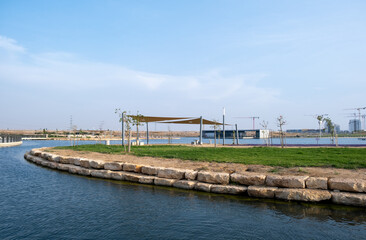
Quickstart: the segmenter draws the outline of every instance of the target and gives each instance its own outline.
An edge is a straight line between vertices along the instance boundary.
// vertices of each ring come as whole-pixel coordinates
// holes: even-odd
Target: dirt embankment
[[[166,167],[187,169],[220,172],[226,172],[231,173],[235,172],[240,173],[247,171],[270,174],[287,175],[309,176],[318,177],[332,177],[349,178],[366,179],[366,169],[359,169],[353,170],[347,169],[312,167],[296,167],[292,168],[274,167],[258,165],[247,165],[232,163],[221,163],[192,161],[176,159],[170,159],[147,157],[138,157],[131,155],[117,155],[68,150],[54,149],[47,149],[47,151],[63,156],[77,157],[100,160],[111,162],[126,162],[136,164],[147,165],[159,167]]]

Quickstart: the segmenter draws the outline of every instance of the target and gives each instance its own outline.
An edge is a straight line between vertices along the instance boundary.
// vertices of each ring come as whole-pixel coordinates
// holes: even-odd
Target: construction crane
[[[319,128],[319,136],[320,138],[322,134],[321,133],[321,126],[323,122],[325,116],[328,116],[328,114],[316,114],[312,115],[306,115],[304,116],[309,116],[313,117],[318,120]]]
[[[236,118],[249,118],[253,120],[253,131],[255,128],[255,119],[259,119],[259,117],[233,117]]]
[[[355,108],[343,109],[346,110],[357,110],[358,112],[359,120],[361,124],[361,110],[365,110],[366,108],[366,107],[358,107],[360,108]]]

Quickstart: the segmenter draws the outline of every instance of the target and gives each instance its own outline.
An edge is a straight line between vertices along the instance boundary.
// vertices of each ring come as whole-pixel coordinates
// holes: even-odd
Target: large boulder
[[[80,158],[74,157],[76,158],[70,158],[69,160],[70,164],[72,164],[76,166],[80,166]]]
[[[71,166],[73,165],[65,164],[61,164],[59,163],[57,167],[58,170],[65,171],[69,171],[70,166]]]
[[[43,167],[48,167],[49,165],[48,166],[49,162],[50,161],[44,160],[40,160],[40,165],[45,166]]]
[[[266,185],[268,186],[275,187],[294,188],[305,188],[305,182],[308,177],[309,176],[284,176],[272,175],[268,175],[266,179]]]
[[[91,170],[91,176],[95,177],[100,178],[110,179],[111,177],[111,171],[107,170]]]
[[[80,166],[86,168],[90,168],[90,161],[87,159],[80,159]]]
[[[356,192],[366,192],[366,180],[359,179],[341,178],[330,178],[328,182],[329,186],[330,189],[343,191]]]
[[[58,164],[59,163],[51,162],[49,161],[47,165],[47,167],[54,169],[56,169]]]
[[[324,177],[309,177],[306,181],[306,188],[317,189],[324,189],[324,190],[328,189],[328,178]]]
[[[174,183],[173,182],[173,187],[184,189],[185,189],[189,190],[194,188],[197,182],[195,181],[183,180],[179,180]]]
[[[25,159],[33,162],[34,156],[30,155],[32,154],[26,153],[25,152],[24,157]]]
[[[77,169],[77,174],[85,176],[90,176],[91,174],[91,170],[89,169],[83,168],[81,167]]]
[[[104,161],[98,160],[90,160],[89,163],[90,163],[90,167],[96,169],[103,169],[104,167]]]
[[[41,155],[41,151],[40,151],[36,149],[32,149],[30,152],[31,155],[36,156],[40,156]]]
[[[211,183],[218,184],[222,184],[226,185],[229,184],[230,178],[230,174],[226,173],[214,172],[198,172],[197,176],[197,180],[201,182]]]
[[[147,166],[142,166],[141,169],[141,173],[148,175],[155,175],[153,176],[157,175],[160,168],[159,167]]]
[[[43,152],[37,149],[32,149],[31,152],[31,154],[35,156],[40,157],[42,153]]]
[[[240,174],[236,173],[231,174],[230,178],[231,180],[231,182],[238,183],[240,184],[249,186],[254,185],[265,185],[266,175],[257,173],[248,172]]]
[[[36,164],[44,166],[43,165],[43,163],[47,162],[42,159],[43,158],[37,157],[34,161]]]
[[[154,184],[154,181],[156,177],[150,176],[140,176],[139,181],[139,183],[146,184]]]
[[[186,170],[185,173],[185,179],[190,180],[196,180],[198,172],[199,171],[190,170]]]
[[[57,155],[52,155],[51,161],[59,163],[60,161],[60,159],[61,157]]]
[[[80,172],[81,167],[72,165],[69,165],[69,170],[68,171],[73,174],[78,174],[79,170]]]
[[[63,156],[60,156],[59,161],[59,163],[66,164],[71,164],[69,163],[74,164],[70,162],[70,160],[71,158]]]
[[[108,162],[104,164],[104,169],[108,170],[117,171],[118,171],[122,170],[123,166],[123,163],[113,162]]]
[[[160,178],[177,179],[183,179],[185,175],[185,171],[180,169],[168,168],[160,168],[158,172],[158,177]]]
[[[178,180],[174,179],[158,178],[156,178],[154,182],[155,185],[164,186],[173,186],[173,184]]]
[[[304,201],[311,202],[315,202],[327,200],[331,199],[331,194],[329,191],[325,190],[305,189],[286,189],[280,188],[275,191],[275,197],[279,199],[286,200]]]
[[[57,155],[51,154],[49,153],[46,159],[46,160],[51,161],[53,161],[53,158],[57,157],[55,156]]]
[[[366,207],[366,194],[356,193],[335,192],[331,192],[332,197],[331,199],[333,203],[340,204],[356,206]]]
[[[125,176],[124,173],[120,172],[111,172],[111,179],[123,181],[124,179],[125,181],[124,176]]]
[[[135,182],[139,182],[141,177],[141,175],[137,173],[131,172],[122,173],[124,174],[124,180],[126,181]]]
[[[248,189],[248,195],[252,197],[265,198],[274,198],[275,196],[275,192],[278,188],[277,187],[273,187],[257,186],[249,186]]]
[[[140,165],[132,164],[128,163],[124,163],[123,166],[123,171],[134,172],[138,173],[142,171],[141,170],[142,166]]]
[[[225,185],[212,185],[211,188],[211,192],[215,193],[228,194],[235,194],[235,195],[239,194],[243,194],[247,191],[247,187],[245,186],[226,185]]]
[[[49,159],[47,159],[49,155],[47,152],[46,152],[42,152],[41,157],[42,159],[47,160]]]
[[[199,191],[210,192],[211,190],[211,188],[212,184],[197,182],[196,186],[195,184],[195,189]]]
[[[34,155],[38,157],[41,157],[42,151],[38,149],[39,150],[35,150]]]

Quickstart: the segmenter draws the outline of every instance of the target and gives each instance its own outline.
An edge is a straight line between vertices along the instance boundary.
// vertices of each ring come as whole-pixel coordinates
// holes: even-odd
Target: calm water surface
[[[161,187],[122,183],[82,177],[43,168],[27,162],[23,158],[24,153],[30,149],[45,146],[68,145],[68,141],[25,141],[22,146],[9,148],[0,148],[0,239],[366,239],[366,209],[329,205],[322,205],[298,203],[290,203],[272,200],[261,200],[242,197],[234,197],[180,190]]]
[[[303,144],[310,145],[308,144],[315,145],[325,145],[334,144],[329,137],[320,138],[285,138],[285,145]],[[366,145],[366,140],[362,140],[359,138],[341,137],[343,138],[338,138],[338,145]],[[264,144],[266,143],[264,139],[254,139],[250,138],[248,139],[239,139],[239,144]],[[172,143],[190,143],[194,141],[194,140],[198,140],[198,137],[194,138],[190,137],[184,137],[176,139],[171,139]],[[149,144],[168,144],[168,139],[150,139]],[[214,139],[203,138],[203,143],[209,143],[214,144]],[[280,144],[280,138],[272,138],[271,141],[272,144]],[[233,144],[233,139],[226,139],[225,142],[227,144]],[[121,141],[114,140],[110,142],[113,144],[121,144]],[[216,142],[222,144],[222,138],[219,142],[218,138]],[[146,143],[146,139],[143,139],[140,141]]]

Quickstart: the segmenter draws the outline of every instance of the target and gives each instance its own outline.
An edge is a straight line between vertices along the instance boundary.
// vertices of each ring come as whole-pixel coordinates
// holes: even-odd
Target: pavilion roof
[[[145,116],[140,116],[140,122],[155,122],[160,123],[179,124],[200,124],[200,118],[184,117],[165,117]],[[222,125],[222,123],[205,119],[202,119],[204,125]],[[132,119],[136,119],[139,117],[136,115],[129,115],[127,116],[134,118]]]
[[[163,117],[147,116],[141,116],[140,119],[141,122],[159,122],[173,120],[180,120],[190,118],[188,117]],[[136,119],[139,117],[136,115],[129,115],[127,116],[134,118],[132,119]]]
[[[181,124],[200,124],[200,118],[192,118],[194,119],[189,119],[174,121],[165,121],[164,123]],[[211,121],[206,119],[202,119],[203,124],[208,125],[222,125],[222,123],[214,121]]]

